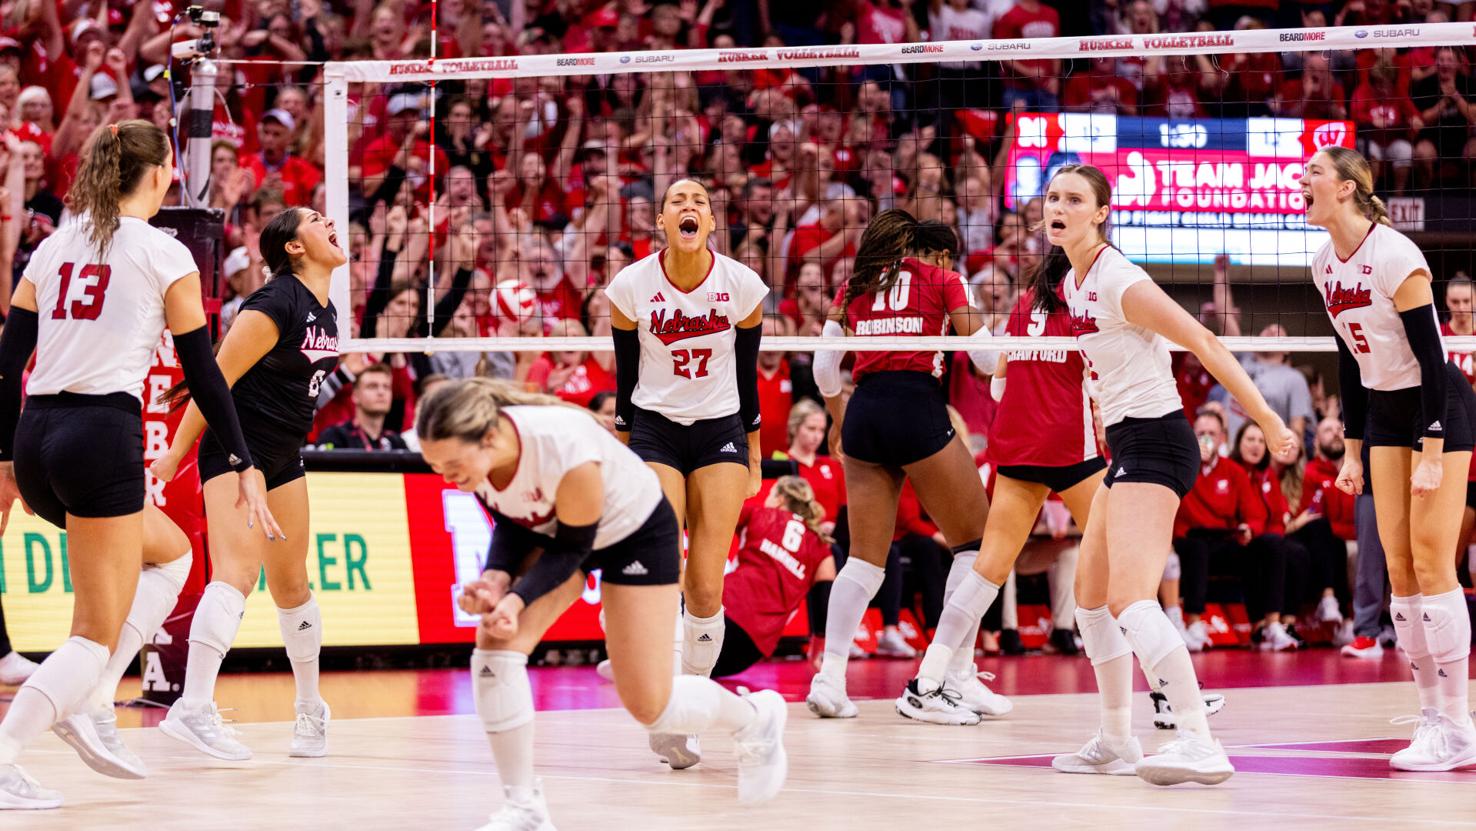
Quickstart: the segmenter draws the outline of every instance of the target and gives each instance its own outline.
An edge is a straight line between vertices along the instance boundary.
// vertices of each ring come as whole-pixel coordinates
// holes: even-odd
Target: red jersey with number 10
[[[756,647],[766,656],[772,654],[791,615],[798,607],[813,583],[816,570],[832,552],[797,514],[782,509],[765,507],[750,508],[746,505],[739,522],[740,544],[737,569],[725,577],[724,612],[751,637]]]
[[[1099,456],[1089,396],[1084,391],[1085,364],[1080,352],[1071,350],[1026,349],[1007,352],[1006,387],[989,434],[989,460],[999,466],[1029,465],[1051,467],[1069,467]],[[1049,314],[1033,308],[1033,292],[1027,291],[1021,295],[1008,320],[1005,335],[1023,337],[1073,337],[1071,317],[1064,309]]]
[[[938,336],[948,333],[950,311],[970,305],[968,291],[960,274],[905,257],[891,289],[861,295],[845,303],[846,285],[841,286],[835,303],[845,307],[845,324],[851,335],[857,337]],[[853,379],[858,382],[867,374],[886,371],[915,371],[941,378],[943,366],[942,352],[911,351],[865,352],[859,351],[854,354]]]

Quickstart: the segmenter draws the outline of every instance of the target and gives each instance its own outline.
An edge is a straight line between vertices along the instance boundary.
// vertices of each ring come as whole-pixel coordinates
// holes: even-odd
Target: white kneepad
[[[246,598],[240,591],[227,583],[216,581],[207,585],[192,620],[189,638],[191,642],[201,643],[214,649],[222,655],[229,651],[238,632],[245,609]]]
[[[1077,607],[1075,614],[1078,629],[1082,637],[1084,650],[1093,666],[1099,666],[1130,653],[1131,648],[1106,606],[1093,609]]]
[[[1437,597],[1425,596],[1422,608],[1422,622],[1424,626],[1426,643],[1431,657],[1439,664],[1457,661],[1470,655],[1471,627],[1463,591],[1457,590]]]
[[[1176,648],[1185,648],[1185,643],[1156,601],[1143,600],[1132,604],[1116,617],[1124,632],[1124,636],[1143,667],[1152,670],[1164,658]]]
[[[487,733],[495,733],[509,731],[528,724],[534,717],[534,707],[530,683],[527,671],[527,656],[521,653],[503,650],[477,650],[473,652],[471,665],[476,711]]]

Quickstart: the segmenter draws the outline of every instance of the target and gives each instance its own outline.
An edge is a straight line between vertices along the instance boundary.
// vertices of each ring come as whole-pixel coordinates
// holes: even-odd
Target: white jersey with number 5
[[[41,243],[27,265],[22,278],[34,284],[39,321],[35,368],[27,382],[28,395],[47,395],[65,392],[94,395],[126,392],[142,400],[145,379],[166,325],[164,297],[171,284],[199,270],[189,250],[173,237],[138,218],[122,217],[104,259],[99,258],[87,235],[91,225],[83,218],[65,225]]]
[[[665,249],[623,268],[604,290],[615,308],[637,323],[641,350],[639,378],[631,400],[636,407],[655,412],[680,425],[732,415],[739,411],[734,345],[737,325],[752,313],[770,290],[755,271],[728,257],[714,253],[712,265],[704,280],[689,292],[677,288],[669,281],[664,268]]]
[[[1401,284],[1416,270],[1430,274],[1428,263],[1419,248],[1400,232],[1388,226],[1375,223],[1357,248],[1346,260],[1338,256],[1330,239],[1315,255],[1312,267],[1315,284],[1324,301],[1335,329],[1357,361],[1363,385],[1370,389],[1388,391],[1420,386],[1421,378],[1419,364],[1411,349],[1393,298]]]
[[[1167,341],[1156,333],[1128,322],[1122,308],[1122,299],[1127,289],[1138,282],[1151,281],[1150,276],[1113,246],[1104,246],[1078,285],[1076,271],[1069,269],[1061,285],[1061,295],[1067,304],[1073,332],[1081,348],[1089,376],[1088,389],[1100,405],[1104,426],[1112,426],[1127,418],[1157,418],[1183,408],[1172,371]]]
[[[555,500],[560,483],[569,471],[588,462],[598,463],[604,488],[603,509],[593,546],[598,550],[622,541],[641,527],[664,497],[655,473],[589,414],[571,406],[511,406],[500,410],[513,425],[521,446],[518,468],[505,488],[498,490],[485,481],[476,495],[488,507],[535,532],[552,537],[556,529]]]

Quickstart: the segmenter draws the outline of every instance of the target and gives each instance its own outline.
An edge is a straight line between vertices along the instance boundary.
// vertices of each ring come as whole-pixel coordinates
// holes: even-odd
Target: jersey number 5
[[[109,265],[91,263],[83,265],[78,272],[75,263],[63,263],[59,270],[61,280],[57,303],[51,315],[52,320],[64,320],[69,317],[74,320],[95,320],[100,316],[110,280],[111,270]],[[81,296],[68,304],[74,271],[77,279],[82,286]]]
[[[707,368],[708,362],[712,355],[712,349],[672,350],[674,375],[688,379],[705,377],[708,375]],[[688,368],[693,360],[697,361],[695,368]]]
[[[1370,345],[1363,331],[1361,324],[1354,322],[1348,324],[1348,331],[1353,342],[1353,352],[1363,354],[1369,354],[1371,351]]]

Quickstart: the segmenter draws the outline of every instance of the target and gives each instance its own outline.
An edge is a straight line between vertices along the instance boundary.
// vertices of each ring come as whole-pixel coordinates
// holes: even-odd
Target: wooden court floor
[[[1044,767],[1050,754],[1072,750],[1088,737],[1095,723],[1095,699],[1084,693],[1018,696],[1011,716],[971,728],[946,728],[903,721],[887,699],[864,702],[856,721],[820,721],[795,702],[787,734],[791,771],[787,791],[771,804],[749,809],[735,803],[735,767],[730,740],[706,737],[702,766],[674,773],[653,760],[642,732],[623,712],[611,709],[556,710],[539,713],[537,758],[554,819],[560,829],[739,829],[749,831],[905,829],[1250,829],[1405,829],[1476,828],[1476,771],[1441,774],[1401,774],[1388,771],[1387,756],[1406,742],[1410,728],[1387,723],[1410,706],[1411,688],[1398,682],[1237,688],[1212,723],[1241,772],[1222,786],[1159,789],[1132,778],[1060,775]],[[50,734],[28,750],[22,762],[45,785],[63,790],[69,804],[57,812],[0,814],[0,829],[473,829],[501,799],[498,777],[474,715],[373,716],[376,702],[427,691],[393,689],[395,673],[370,673],[362,682],[347,672],[325,680],[325,693],[337,704],[328,759],[288,759],[289,723],[252,719],[290,716],[291,680],[278,676],[223,677],[219,698],[275,702],[240,714],[239,728],[257,756],[246,763],[219,762],[200,755],[147,726],[125,729],[125,739],[153,768],[150,780],[123,783],[93,774]],[[1135,725],[1149,750],[1172,735],[1151,728],[1147,699],[1138,695]],[[435,705],[469,714],[471,702],[454,700]],[[130,712],[121,723],[140,723]]]

